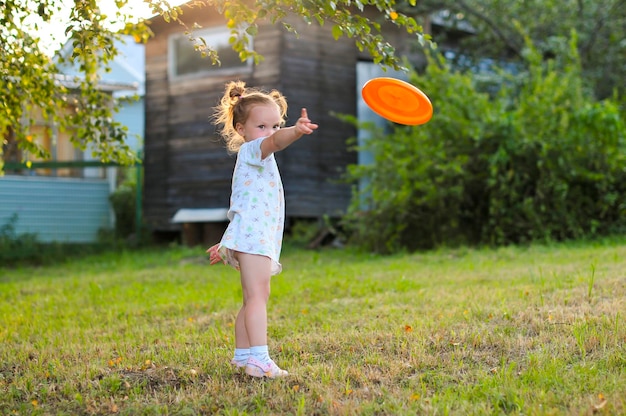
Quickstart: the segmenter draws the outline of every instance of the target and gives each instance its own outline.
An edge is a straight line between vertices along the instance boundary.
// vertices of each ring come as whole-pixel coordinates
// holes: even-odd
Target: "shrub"
[[[16,227],[18,220],[18,214],[13,214],[7,222],[0,227],[0,264],[5,265],[11,265],[20,262],[40,257],[41,249],[41,245],[37,240],[36,234],[30,233],[17,234]]]
[[[452,71],[442,59],[430,57],[425,74],[411,73],[410,81],[428,93],[434,105],[435,115],[427,125],[411,127],[396,125],[391,136],[370,127],[372,135],[364,149],[375,155],[373,165],[349,167],[348,178],[366,184],[354,197],[345,221],[353,234],[353,241],[382,253],[402,249],[425,249],[444,244],[503,244],[579,238],[603,235],[623,229],[626,221],[626,141],[623,122],[616,100],[595,101],[584,87],[574,39],[566,57],[560,57],[558,68],[553,61],[545,63],[530,44],[527,55],[528,70],[515,76],[499,74],[501,89],[492,95],[477,89],[475,75]]]
[[[117,237],[122,238],[128,237],[135,232],[136,204],[136,181],[127,180],[118,187],[109,197],[111,203],[115,214],[115,233]]]
[[[24,233],[18,234],[16,228],[19,218],[17,214],[13,214],[8,221],[0,226],[0,267],[30,266],[51,264],[63,262],[69,259],[86,255],[107,251],[116,250],[123,247],[109,243],[95,243],[91,244],[79,243],[66,243],[54,242],[44,243],[39,240],[37,235],[33,233]]]

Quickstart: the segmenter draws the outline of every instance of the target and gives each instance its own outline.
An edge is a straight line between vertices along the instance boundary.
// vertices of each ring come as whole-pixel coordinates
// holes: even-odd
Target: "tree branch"
[[[456,5],[465,12],[474,16],[479,19],[483,21],[502,42],[519,57],[522,58],[521,52],[522,46],[513,39],[506,35],[494,21],[484,14],[468,5],[464,0],[457,0]]]
[[[605,13],[603,17],[598,20],[593,30],[590,31],[590,35],[589,39],[585,44],[580,46],[580,55],[583,56],[588,57],[595,44],[598,37],[599,33],[602,29],[609,18],[614,15],[615,11],[626,3],[626,0],[620,0],[612,5],[609,10]]]

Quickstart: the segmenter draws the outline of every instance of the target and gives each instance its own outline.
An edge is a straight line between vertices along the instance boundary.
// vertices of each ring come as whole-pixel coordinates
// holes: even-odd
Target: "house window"
[[[28,128],[27,139],[48,152],[50,160],[43,160],[21,149],[18,145],[13,134],[7,135],[4,139],[4,145],[5,173],[15,175],[69,177],[84,177],[83,168],[67,166],[68,163],[80,163],[83,159],[83,153],[73,145],[71,139],[75,132],[71,129],[59,129],[57,125],[44,119],[39,109],[35,108],[33,112],[33,122]],[[22,165],[23,160],[28,160],[32,162],[44,162],[46,166],[26,169]],[[102,172],[95,176],[102,177]],[[64,110],[65,114],[71,110]]]
[[[250,59],[242,62],[238,53],[233,50],[229,40],[231,34],[229,29],[225,26],[218,28],[194,32],[193,36],[196,40],[192,42],[186,34],[180,34],[171,36],[169,40],[169,72],[171,78],[183,78],[217,74],[223,75],[233,73],[240,73],[251,68],[252,61]],[[218,54],[221,65],[213,64],[209,57],[203,57],[200,51],[196,50],[194,44],[202,44],[200,38],[204,39],[207,46],[215,50]]]

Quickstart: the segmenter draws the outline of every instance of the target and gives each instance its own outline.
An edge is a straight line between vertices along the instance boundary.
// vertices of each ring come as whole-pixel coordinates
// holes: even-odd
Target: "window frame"
[[[188,40],[189,35],[184,33],[175,33],[168,36],[168,79],[175,81],[202,78],[209,76],[223,76],[247,73],[251,72],[253,63],[253,58],[248,58],[236,67],[224,67],[215,65],[211,65],[193,73],[177,74],[177,48],[179,40],[182,38],[192,46],[192,41]],[[207,45],[211,46],[211,37],[219,37],[222,42],[224,37],[230,38],[232,32],[226,25],[209,28],[201,29],[191,34],[196,39],[203,38]],[[203,59],[210,64],[210,57],[204,57]],[[200,55],[199,51],[192,51]],[[249,46],[252,47],[252,38]],[[229,48],[231,43],[228,43]],[[218,47],[222,44],[218,44]]]

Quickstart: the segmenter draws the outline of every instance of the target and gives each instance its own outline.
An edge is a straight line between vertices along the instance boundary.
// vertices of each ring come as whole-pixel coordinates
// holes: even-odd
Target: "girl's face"
[[[247,120],[243,123],[236,123],[236,131],[243,137],[246,142],[252,141],[261,137],[266,137],[271,135],[275,132],[280,129],[283,121],[281,117],[278,105],[270,103],[271,104],[262,104],[253,106],[249,112]]]

